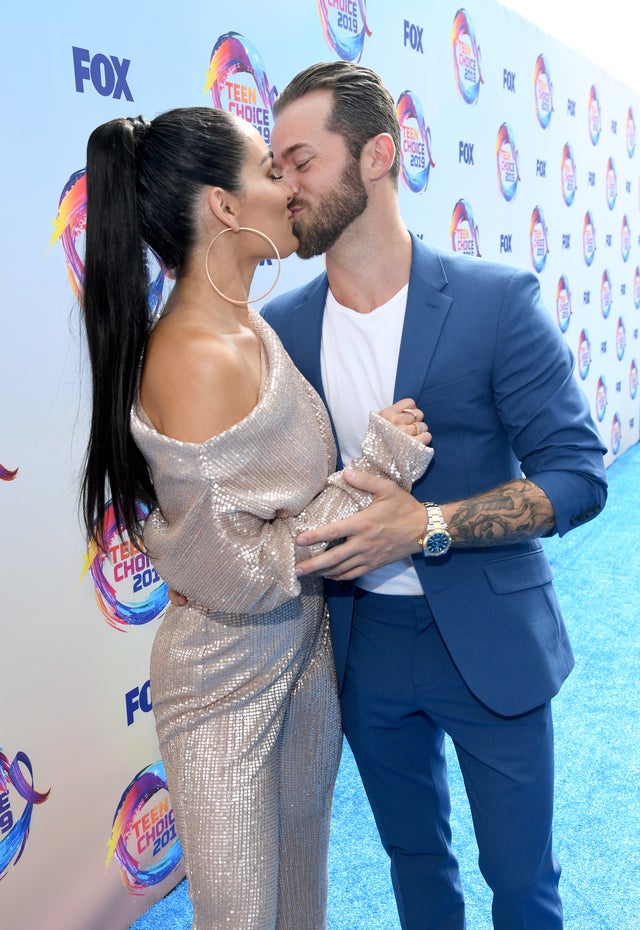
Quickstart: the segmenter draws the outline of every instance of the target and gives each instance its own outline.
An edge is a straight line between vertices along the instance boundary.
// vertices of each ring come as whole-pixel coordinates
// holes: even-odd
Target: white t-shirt
[[[366,432],[370,410],[378,411],[392,405],[408,289],[407,284],[385,304],[367,313],[361,313],[340,305],[329,289],[324,313],[321,350],[321,370],[326,399],[335,425],[341,456],[344,463],[361,455],[360,444]],[[356,584],[366,590],[389,594],[423,594],[411,557],[403,560],[380,568],[359,578]]]

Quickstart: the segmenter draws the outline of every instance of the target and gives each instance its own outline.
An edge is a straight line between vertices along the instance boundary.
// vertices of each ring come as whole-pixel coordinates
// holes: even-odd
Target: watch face
[[[448,533],[441,531],[435,531],[430,534],[426,541],[426,550],[429,555],[439,555],[445,553],[448,549],[450,545],[450,538]]]

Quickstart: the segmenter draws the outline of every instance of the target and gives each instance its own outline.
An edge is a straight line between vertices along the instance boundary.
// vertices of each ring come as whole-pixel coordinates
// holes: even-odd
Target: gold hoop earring
[[[224,294],[214,283],[211,277],[208,267],[209,254],[214,244],[220,237],[229,232],[234,232],[231,227],[226,227],[217,234],[210,242],[205,256],[205,270],[208,281],[215,292],[226,301],[232,304],[240,306],[257,302],[263,299],[271,293],[275,287],[279,279],[281,268],[281,258],[278,250],[275,244],[269,236],[257,229],[250,227],[238,227],[237,232],[247,231],[258,236],[268,243],[273,250],[278,263],[276,278],[269,288],[261,295],[252,299],[240,300],[231,298]]]

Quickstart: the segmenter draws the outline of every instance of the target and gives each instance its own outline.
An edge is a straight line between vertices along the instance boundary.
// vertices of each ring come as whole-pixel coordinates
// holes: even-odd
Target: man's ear
[[[213,187],[208,190],[206,201],[207,207],[218,221],[237,232],[240,225],[237,213],[237,204],[234,197],[227,191],[220,187]]]
[[[363,150],[361,162],[364,174],[372,181],[379,180],[392,168],[395,158],[396,149],[392,136],[387,133],[380,133],[367,142]]]

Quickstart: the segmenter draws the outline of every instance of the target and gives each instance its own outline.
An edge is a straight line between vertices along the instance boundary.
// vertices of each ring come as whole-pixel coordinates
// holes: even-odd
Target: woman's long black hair
[[[157,502],[147,465],[132,438],[129,420],[141,363],[151,327],[146,260],[148,244],[166,267],[178,277],[195,242],[195,205],[203,186],[217,186],[238,193],[245,148],[236,121],[224,111],[197,107],[168,111],[148,123],[142,118],[113,120],[95,129],[87,145],[87,211],[83,310],[92,377],[92,414],[81,489],[82,514],[89,538],[101,547],[105,544],[104,515],[109,496],[121,534],[125,529],[132,539],[139,538],[140,524],[137,504],[152,506]]]

